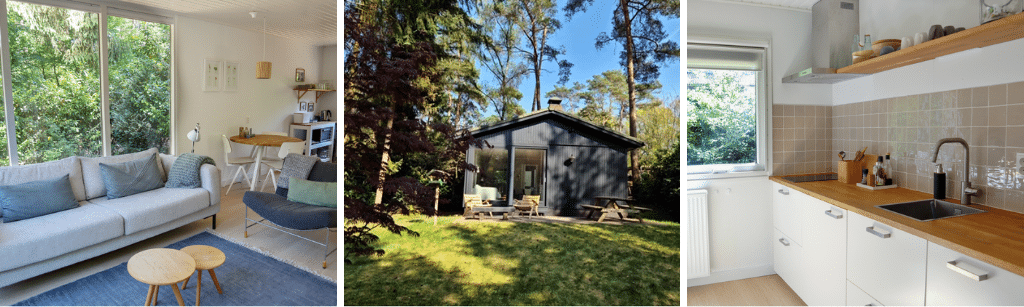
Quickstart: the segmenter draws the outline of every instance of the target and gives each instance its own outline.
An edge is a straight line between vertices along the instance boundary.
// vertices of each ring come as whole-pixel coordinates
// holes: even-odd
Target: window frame
[[[758,84],[756,92],[756,135],[757,151],[755,163],[733,164],[723,164],[686,166],[687,180],[699,180],[767,176],[772,172],[771,141],[771,115],[773,77],[772,76],[772,55],[771,40],[750,38],[743,39],[706,36],[689,36],[686,43],[718,45],[753,48],[760,48],[764,49],[763,66],[756,76]]]
[[[13,0],[20,2],[81,11],[98,14],[99,22],[99,38],[100,106],[102,126],[102,156],[111,156],[113,139],[110,116],[109,77],[109,57],[107,27],[107,16],[113,16],[150,22],[167,24],[170,28],[170,40],[169,114],[169,154],[176,155],[176,126],[175,115],[176,111],[175,52],[175,17],[164,11],[128,3],[113,5],[91,0],[60,1],[56,0]],[[8,0],[0,0],[0,51],[0,66],[2,66],[4,107],[4,119],[8,143],[7,154],[11,166],[20,165],[17,143],[16,120],[14,113],[11,62],[11,54],[9,46],[9,30],[7,26],[7,12]]]

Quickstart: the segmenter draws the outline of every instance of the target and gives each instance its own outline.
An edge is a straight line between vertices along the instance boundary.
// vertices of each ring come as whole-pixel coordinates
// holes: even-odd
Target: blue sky
[[[598,1],[592,2],[586,12],[575,14],[570,21],[566,21],[562,9],[564,3],[558,2],[559,10],[558,17],[562,22],[562,28],[549,37],[549,44],[555,47],[564,46],[568,53],[560,56],[559,60],[564,59],[574,64],[570,78],[566,85],[571,86],[575,81],[585,84],[588,79],[605,71],[615,69],[626,70],[619,62],[619,54],[623,48],[619,43],[608,44],[598,51],[594,45],[596,37],[602,32],[610,32],[612,28],[612,17],[618,1]],[[668,99],[680,96],[680,61],[666,62],[661,68],[659,80],[663,87],[657,97]],[[549,71],[541,73],[541,98],[542,106],[546,106],[545,93],[554,89],[558,78],[558,65],[553,62],[545,62],[543,68]],[[531,72],[520,84],[519,89],[523,96],[519,104],[529,113],[532,100],[535,81]],[[663,19],[665,31],[672,40],[680,44],[680,19]],[[481,70],[480,82],[484,84],[495,84],[493,77],[486,69],[478,65]],[[493,106],[490,106],[484,116],[495,114]]]

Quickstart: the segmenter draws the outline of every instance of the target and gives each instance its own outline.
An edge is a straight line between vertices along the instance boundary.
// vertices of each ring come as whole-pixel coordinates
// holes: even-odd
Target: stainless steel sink
[[[926,200],[875,206],[919,221],[928,221],[945,218],[954,217],[986,212],[986,211],[941,200],[933,199]]]

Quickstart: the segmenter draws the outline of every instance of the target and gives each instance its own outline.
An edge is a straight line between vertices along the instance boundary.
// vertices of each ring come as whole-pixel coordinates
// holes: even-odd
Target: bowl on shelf
[[[872,49],[875,56],[879,55],[882,48],[886,46],[891,46],[895,50],[899,50],[901,45],[901,40],[897,39],[883,39],[872,43]]]
[[[852,55],[853,62],[854,64],[862,62],[870,59],[875,57],[874,52],[873,50],[863,50],[861,51],[853,52]]]

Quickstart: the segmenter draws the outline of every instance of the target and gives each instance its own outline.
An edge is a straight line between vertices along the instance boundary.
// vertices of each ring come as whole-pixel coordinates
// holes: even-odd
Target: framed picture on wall
[[[227,60],[224,64],[224,91],[238,91],[238,70],[239,64],[235,62],[227,62]]]
[[[300,68],[297,68],[295,74],[295,81],[298,82],[304,82],[305,80],[305,73],[304,69]]]
[[[311,102],[307,104],[307,112],[313,112],[314,110],[314,103]]]
[[[307,103],[305,102],[300,102],[299,107],[299,112],[306,112],[307,107]]]
[[[204,70],[203,74],[204,78],[203,85],[203,91],[220,91],[221,71],[222,62],[210,59],[206,59],[204,62]]]

